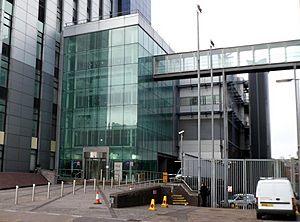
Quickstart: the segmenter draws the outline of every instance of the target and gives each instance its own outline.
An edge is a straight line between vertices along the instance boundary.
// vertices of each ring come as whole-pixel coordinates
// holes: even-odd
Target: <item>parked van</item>
[[[290,181],[286,178],[261,178],[257,184],[256,193],[257,213],[256,211],[257,219],[261,219],[263,215],[268,215],[279,214],[288,216],[296,220],[296,201],[292,187]]]

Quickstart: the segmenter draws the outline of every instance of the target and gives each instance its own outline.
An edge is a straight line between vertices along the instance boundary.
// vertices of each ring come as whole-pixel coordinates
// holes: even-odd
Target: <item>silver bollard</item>
[[[77,181],[73,180],[73,195],[75,195],[75,188],[76,182]]]
[[[113,177],[111,177],[111,188],[113,188]]]
[[[128,182],[128,176],[126,174],[125,181],[126,186]]]
[[[134,175],[132,175],[131,181],[132,179],[132,184],[134,184]]]
[[[138,184],[140,181],[140,174],[137,175],[138,179]]]
[[[105,177],[103,177],[103,191],[105,188]]]
[[[118,184],[120,188],[121,182],[121,178],[122,177],[118,176]]]
[[[94,191],[96,191],[96,178],[94,178]]]
[[[33,184],[32,191],[32,202],[36,201],[35,200],[35,184]]]
[[[18,203],[18,192],[19,186],[16,186],[15,197],[15,205],[19,204]]]
[[[103,175],[103,169],[101,169],[100,172],[100,181],[102,179]]]
[[[61,197],[63,197],[64,189],[64,181],[62,181],[61,184]]]
[[[86,179],[84,179],[84,193],[86,193]]]
[[[48,182],[47,195],[47,199],[50,199],[50,182]]]

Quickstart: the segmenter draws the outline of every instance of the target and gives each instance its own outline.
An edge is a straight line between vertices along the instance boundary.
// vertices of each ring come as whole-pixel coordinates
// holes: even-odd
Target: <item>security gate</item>
[[[240,195],[245,198],[255,197],[256,185],[258,181],[261,177],[275,177],[273,178],[287,177],[291,182],[295,192],[299,193],[298,173],[296,178],[296,172],[298,172],[298,168],[297,161],[293,159],[287,160],[265,159],[201,159],[200,164],[200,178],[201,183],[205,183],[211,192],[208,201],[211,207],[221,207],[228,204],[228,199],[232,199],[232,197]],[[198,161],[196,157],[187,156],[184,160],[184,164],[183,177],[186,183],[193,191],[197,192],[198,188]],[[250,201],[246,200],[248,205],[242,207],[255,206],[251,204],[254,200]]]

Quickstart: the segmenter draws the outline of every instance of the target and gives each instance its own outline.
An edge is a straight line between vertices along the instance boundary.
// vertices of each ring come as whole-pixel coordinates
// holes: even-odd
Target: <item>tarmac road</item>
[[[71,186],[66,186],[63,198],[60,198],[60,187],[57,185],[51,187],[51,198],[48,200],[45,186],[36,188],[36,199],[33,203],[31,200],[31,188],[23,188],[19,190],[19,200],[18,205],[14,205],[14,196],[15,190],[4,190],[0,191],[0,222],[70,222],[94,222],[98,221],[105,222],[111,222],[128,221],[135,222],[139,221],[148,222],[190,222],[194,221],[201,222],[208,221],[237,222],[258,221],[256,218],[255,210],[229,209],[223,209],[201,208],[190,206],[181,206],[171,205],[167,208],[162,208],[156,203],[157,211],[149,211],[147,206],[143,206],[127,208],[110,208],[108,200],[109,194],[121,190],[108,188],[101,190],[101,198],[102,204],[98,205],[94,205],[95,199],[95,193],[92,186],[87,187],[87,192],[84,193],[82,187],[78,186],[74,196]],[[266,221],[285,221],[285,218],[266,218]]]

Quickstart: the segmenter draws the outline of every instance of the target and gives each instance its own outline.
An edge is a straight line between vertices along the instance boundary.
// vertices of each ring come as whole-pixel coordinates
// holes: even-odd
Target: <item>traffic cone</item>
[[[164,196],[163,199],[163,203],[162,201],[161,207],[166,208],[168,207],[167,200],[167,196]]]
[[[154,199],[151,199],[151,203],[149,208],[148,209],[148,210],[153,211],[155,211],[156,210],[155,201]]]
[[[93,204],[101,204],[101,201],[99,196],[99,192],[97,190],[96,195],[96,202]]]

